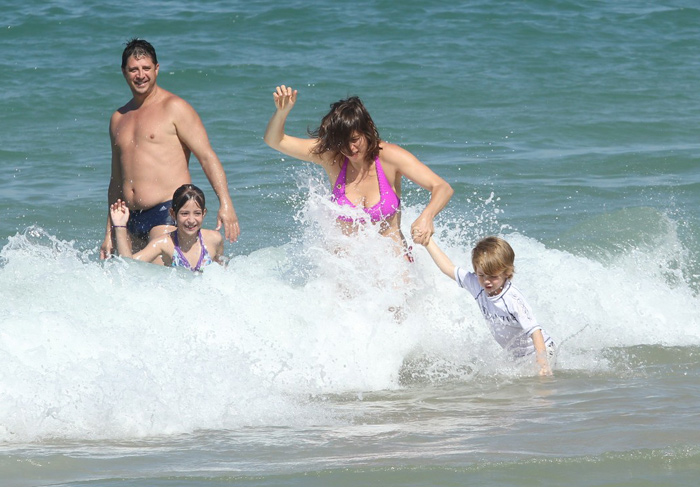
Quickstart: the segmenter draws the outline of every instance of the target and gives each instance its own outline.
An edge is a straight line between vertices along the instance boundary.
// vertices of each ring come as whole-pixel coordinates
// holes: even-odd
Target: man
[[[239,224],[229,193],[227,179],[221,163],[211,146],[205,129],[197,113],[187,102],[157,85],[159,66],[154,47],[144,40],[134,39],[127,43],[122,56],[122,73],[133,95],[131,100],[112,115],[109,127],[112,151],[111,176],[108,192],[108,205],[119,199],[125,201],[132,214],[126,227],[134,250],[142,249],[150,239],[175,230],[175,224],[168,212],[174,191],[183,184],[192,183],[188,167],[191,152],[195,155],[219,200],[216,231],[224,227],[225,238],[231,242],[236,241],[240,233]],[[101,249],[101,259],[109,257],[113,249],[112,224],[108,214],[106,234]]]

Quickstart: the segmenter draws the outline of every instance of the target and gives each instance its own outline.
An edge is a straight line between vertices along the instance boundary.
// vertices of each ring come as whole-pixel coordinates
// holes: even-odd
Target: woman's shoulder
[[[335,168],[338,172],[346,160],[346,157],[340,153],[330,152],[332,151],[328,151],[317,155],[318,159],[317,163],[327,169],[331,168]]]
[[[381,140],[379,144],[380,153],[379,151],[380,156],[388,154],[393,155],[399,150],[404,150],[396,144]]]
[[[408,160],[415,159],[415,156],[407,150],[396,144],[383,141],[379,145],[380,148],[379,157],[382,162],[393,165],[400,165]]]

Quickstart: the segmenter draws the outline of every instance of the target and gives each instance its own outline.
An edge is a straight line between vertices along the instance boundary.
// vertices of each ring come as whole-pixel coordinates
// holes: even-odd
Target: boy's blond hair
[[[487,275],[499,275],[504,272],[509,280],[512,278],[515,270],[514,265],[515,254],[511,246],[504,240],[495,236],[489,236],[478,241],[472,252],[472,263],[475,273],[478,267]]]

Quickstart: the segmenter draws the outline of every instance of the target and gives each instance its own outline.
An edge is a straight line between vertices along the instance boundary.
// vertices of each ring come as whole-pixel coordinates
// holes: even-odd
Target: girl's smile
[[[201,209],[197,204],[195,200],[191,199],[184,204],[179,210],[176,216],[177,229],[187,235],[193,235],[198,233],[201,228],[206,213],[206,209]]]

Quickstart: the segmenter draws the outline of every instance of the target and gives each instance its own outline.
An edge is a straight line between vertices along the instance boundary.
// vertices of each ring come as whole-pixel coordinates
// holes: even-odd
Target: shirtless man
[[[176,227],[169,214],[173,192],[183,184],[192,183],[188,167],[190,154],[194,153],[219,200],[216,231],[224,227],[225,238],[231,242],[236,241],[240,233],[239,224],[228,189],[227,179],[221,163],[211,146],[205,129],[196,111],[184,100],[158,86],[156,82],[159,70],[156,53],[152,45],[144,40],[134,39],[128,42],[122,56],[122,73],[133,95],[131,100],[112,115],[109,128],[112,148],[111,177],[108,192],[108,205],[122,199],[132,212],[127,227],[130,240],[135,251],[143,248],[150,239],[174,231]],[[106,233],[101,249],[101,259],[107,258],[113,252],[112,224],[108,214]]]

